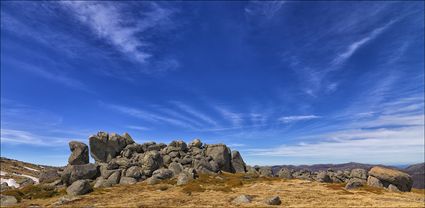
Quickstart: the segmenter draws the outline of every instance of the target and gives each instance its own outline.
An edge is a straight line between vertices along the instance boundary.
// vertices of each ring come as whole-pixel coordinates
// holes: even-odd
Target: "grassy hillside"
[[[264,202],[267,198],[277,195],[281,198],[283,207],[346,207],[350,206],[361,207],[424,207],[425,199],[425,191],[415,189],[411,192],[397,193],[384,190],[367,187],[356,190],[348,191],[344,189],[344,184],[326,184],[295,179],[291,180],[287,180],[276,178],[256,178],[235,174],[221,174],[216,176],[203,175],[197,180],[183,186],[176,186],[174,180],[168,180],[156,185],[148,185],[144,182],[131,185],[118,186],[109,188],[97,189],[91,193],[71,200],[60,205],[66,207],[85,207],[89,206],[98,207],[230,207],[237,206],[230,202],[236,197],[243,194],[253,196],[253,202],[240,206],[255,207],[262,207],[267,206]],[[64,196],[55,196],[51,198],[30,200],[25,200],[18,206],[25,207],[30,205],[51,206],[59,206],[58,201]]]

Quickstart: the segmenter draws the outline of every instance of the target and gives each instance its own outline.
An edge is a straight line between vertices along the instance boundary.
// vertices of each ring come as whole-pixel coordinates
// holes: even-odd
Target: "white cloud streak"
[[[152,55],[148,50],[151,44],[143,40],[141,34],[149,29],[157,26],[163,22],[168,20],[173,13],[173,11],[159,7],[156,3],[152,3],[148,6],[153,10],[149,12],[145,12],[145,16],[139,19],[130,16],[121,11],[120,4],[113,4],[106,2],[69,1],[62,1],[63,5],[70,9],[77,19],[86,25],[100,38],[105,40],[112,45],[119,51],[127,55],[132,59],[144,65]]]
[[[130,107],[126,106],[110,104],[102,103],[101,101],[100,105],[105,107],[130,116],[134,117],[151,122],[155,123],[159,123],[171,125],[193,129],[195,129],[196,128],[187,123],[173,118],[169,118],[165,116],[160,115],[135,108]]]
[[[341,65],[345,63],[356,51],[369,42],[375,39],[394,23],[396,21],[390,21],[390,22],[381,27],[375,29],[366,36],[361,39],[350,44],[346,50],[336,56],[331,63],[332,66],[336,67]]]
[[[203,113],[200,112],[192,107],[189,106],[181,102],[174,101],[176,102],[171,102],[180,109],[188,114],[189,114],[193,116],[197,119],[202,121],[210,125],[216,126],[217,124],[218,123],[211,118]]]
[[[309,120],[321,118],[320,116],[312,115],[301,115],[297,116],[288,116],[280,117],[278,120],[284,123],[288,123],[292,122],[301,121]]]
[[[21,130],[11,129],[6,129],[2,128],[1,131],[1,143],[16,144],[23,144],[41,146],[50,146],[63,145],[67,143],[69,138],[52,137],[48,136],[34,134],[30,132]]]

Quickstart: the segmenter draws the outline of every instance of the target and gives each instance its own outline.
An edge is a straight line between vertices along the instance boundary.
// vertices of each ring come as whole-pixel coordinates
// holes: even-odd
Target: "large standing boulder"
[[[68,160],[68,163],[71,165],[81,165],[88,164],[89,162],[89,157],[88,146],[85,144],[81,142],[76,141],[73,141],[69,142],[69,147],[72,153],[71,154]]]
[[[234,150],[231,154],[231,162],[234,172],[239,173],[245,173],[246,171],[246,165],[242,158],[242,157],[238,151]]]
[[[109,134],[104,132],[99,132],[98,134],[89,137],[90,149],[90,155],[94,158],[96,162],[101,162],[106,163],[115,157],[128,145],[134,143],[133,139],[127,134],[123,136],[113,133]]]
[[[79,195],[83,195],[88,193],[92,191],[92,189],[88,180],[80,180],[73,182],[66,190],[67,194],[73,196]]]
[[[93,164],[87,164],[83,165],[70,165],[66,166],[66,167],[62,173],[61,178],[62,182],[67,185],[69,185],[78,180],[85,179],[95,179],[99,174],[99,169],[97,165]]]
[[[380,180],[382,182],[381,183],[385,184],[385,182],[395,185],[400,191],[406,192],[411,191],[412,185],[413,185],[413,181],[410,175],[406,173],[393,169],[392,169],[376,166],[377,167],[373,167],[369,172],[369,175],[374,177]],[[384,187],[388,188],[388,185]]]
[[[222,144],[216,144],[214,145],[207,145],[206,148],[205,152],[206,156],[209,156],[217,163],[220,170],[228,172],[232,172],[231,163],[231,154],[230,150],[226,145]]]

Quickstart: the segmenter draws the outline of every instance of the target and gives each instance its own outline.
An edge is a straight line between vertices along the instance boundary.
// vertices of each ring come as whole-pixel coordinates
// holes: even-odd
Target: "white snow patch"
[[[0,171],[0,176],[5,176],[7,173],[8,172]]]
[[[31,168],[24,166],[25,169],[33,171],[39,172],[39,170]]]
[[[20,185],[13,179],[8,179],[0,178],[0,184],[5,182],[9,185],[7,186],[12,186],[16,188],[19,188]]]

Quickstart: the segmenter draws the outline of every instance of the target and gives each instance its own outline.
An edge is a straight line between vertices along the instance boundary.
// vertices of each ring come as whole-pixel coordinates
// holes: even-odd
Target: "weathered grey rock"
[[[258,171],[260,175],[260,176],[265,177],[273,177],[273,173],[271,167],[260,167]]]
[[[42,183],[49,183],[61,178],[61,177],[57,170],[52,169],[48,169],[46,170],[42,170],[40,173],[39,178],[39,182]]]
[[[118,183],[123,184],[133,184],[137,183],[137,180],[135,178],[129,177],[121,177],[120,182]]]
[[[368,176],[367,171],[363,169],[352,169],[350,175],[351,178],[357,178],[366,180]]]
[[[90,155],[94,158],[96,162],[108,162],[112,159],[116,157],[127,145],[135,143],[129,136],[123,137],[117,134],[113,133],[109,134],[104,132],[99,132],[98,134],[93,136],[89,137],[90,149]]]
[[[167,165],[171,163],[172,161],[170,156],[168,155],[164,155],[163,158],[163,163]]]
[[[248,195],[241,195],[232,200],[232,203],[235,204],[242,204],[251,203],[252,197]]]
[[[202,143],[200,139],[195,139],[190,143],[189,144],[189,148],[194,148],[192,147],[201,148],[202,147]]]
[[[177,177],[177,184],[178,186],[187,184],[188,183],[193,179],[187,174],[182,172],[183,173],[180,173]]]
[[[280,178],[287,179],[291,179],[293,178],[292,174],[293,172],[294,171],[287,168],[283,168],[278,172],[278,177]]]
[[[118,170],[116,171],[108,177],[107,181],[112,185],[118,184],[120,180],[121,176],[121,172],[122,171]]]
[[[83,195],[88,193],[92,191],[92,189],[88,180],[80,180],[73,182],[66,190],[67,194],[73,196],[79,195]]]
[[[280,197],[278,196],[274,196],[266,200],[266,204],[271,205],[280,205],[281,203]]]
[[[183,165],[187,165],[192,164],[192,158],[188,157],[190,156],[185,156],[184,158],[179,160],[179,163]]]
[[[67,185],[69,185],[78,180],[87,179],[95,179],[99,174],[98,166],[94,164],[86,164],[84,165],[70,165],[66,166],[66,167],[62,173],[61,178],[63,183]]]
[[[156,170],[155,170],[152,175],[152,177],[156,177],[156,178],[161,180],[166,179],[172,178],[173,176],[173,171],[172,171],[168,169],[162,169],[164,168]]]
[[[172,158],[180,157],[180,156],[179,152],[175,151],[174,152],[170,152],[168,155]]]
[[[406,192],[411,191],[412,185],[413,185],[413,181],[410,175],[406,173],[393,169],[386,168],[377,166],[375,166],[369,171],[369,175],[374,177],[380,180],[381,182],[384,181],[394,185],[401,191]],[[384,186],[387,187],[389,186]]]
[[[153,150],[155,151],[152,151],[146,152],[143,158],[142,164],[143,164],[142,168],[144,172],[144,175],[149,176],[153,173],[152,172],[158,169],[162,166],[163,163],[162,158],[159,153],[160,152]]]
[[[129,159],[125,158],[121,158],[123,157],[119,158],[116,158],[112,159],[116,161],[114,162],[121,168],[127,168],[131,166],[132,165]]]
[[[71,154],[68,160],[68,164],[73,165],[81,165],[88,164],[89,162],[89,157],[88,146],[85,144],[81,142],[76,141],[73,141],[69,142],[69,147],[72,153]]]
[[[212,174],[216,173],[212,170],[214,169],[208,161],[204,158],[203,158],[199,160],[194,160],[193,162],[193,166],[196,171],[196,172],[204,174]]]
[[[318,173],[316,177],[316,178],[318,182],[327,183],[331,183],[332,181],[328,174],[327,173],[327,172],[322,171]]]
[[[241,156],[239,152],[235,150],[231,152],[231,164],[233,168],[233,172],[240,173],[245,173],[246,171],[246,165]]]
[[[141,167],[137,166],[133,166],[129,168],[128,168],[125,173],[126,178],[127,177],[131,177],[137,179],[138,179],[142,178],[143,174],[143,169]]]
[[[352,189],[356,189],[365,185],[363,184],[366,184],[366,180],[358,178],[351,178],[347,183],[345,187],[345,189],[349,189],[348,190]]]
[[[172,171],[174,176],[176,176],[180,174],[183,170],[184,169],[182,165],[179,163],[173,162],[169,164],[168,169]]]
[[[300,171],[296,171],[293,173],[293,177],[299,179],[308,180],[312,180],[313,178],[312,173],[310,171],[306,170],[298,170]]]
[[[104,179],[107,179],[110,175],[116,171],[116,169],[111,169],[113,170],[107,169],[111,167],[107,164],[103,163],[101,164],[99,164],[99,168],[100,174]]]
[[[131,158],[134,154],[143,153],[143,146],[139,144],[133,143],[128,145],[121,151],[121,155],[126,158]]]
[[[255,176],[259,175],[258,171],[253,167],[251,166],[246,166],[246,170],[247,170],[246,174],[250,175]]]
[[[160,181],[161,180],[155,177],[151,177],[147,179],[146,178],[146,183],[149,185],[154,185],[159,183]]]
[[[369,175],[368,179],[367,180],[367,185],[373,187],[379,188],[383,188],[384,186],[383,184],[379,179]]]
[[[93,187],[96,188],[101,188],[110,187],[113,185],[107,181],[107,180],[102,177],[98,177],[95,181],[95,183]]]
[[[172,152],[185,152],[189,149],[187,149],[187,145],[184,141],[180,140],[176,141],[173,141],[168,145],[166,149],[167,149],[166,152],[168,154]]]
[[[0,203],[1,207],[6,206],[12,206],[17,204],[18,203],[17,199],[13,196],[4,195],[0,195]]]
[[[349,174],[347,174],[343,171],[339,170],[335,173],[336,172],[328,172],[328,174],[331,179],[333,183],[344,183],[349,182],[347,181],[351,178],[350,173],[351,172],[346,172]],[[364,180],[366,180],[365,178]]]
[[[396,186],[392,184],[391,183],[388,187],[388,190],[394,192],[400,192],[400,190],[396,187],[398,186]]]
[[[205,151],[205,155],[208,156],[212,157],[213,160],[217,163],[220,170],[228,172],[232,172],[231,161],[231,154],[230,150],[226,145],[222,144],[217,144],[213,145],[207,145]]]

